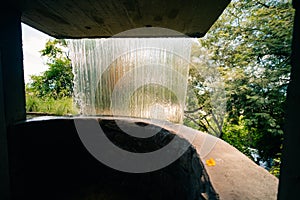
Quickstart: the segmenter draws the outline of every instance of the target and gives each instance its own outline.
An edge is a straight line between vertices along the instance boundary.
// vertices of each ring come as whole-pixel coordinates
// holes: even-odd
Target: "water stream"
[[[191,48],[192,43],[190,38],[111,38],[107,39],[76,39],[68,41],[73,68],[74,76],[74,97],[76,106],[79,107],[81,115],[103,115],[126,116],[142,118],[150,118],[166,120],[177,123],[182,123],[186,96],[188,72],[189,68]]]

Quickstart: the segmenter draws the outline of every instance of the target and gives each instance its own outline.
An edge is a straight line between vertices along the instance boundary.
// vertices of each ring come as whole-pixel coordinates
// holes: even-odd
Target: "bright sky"
[[[41,32],[22,23],[22,30],[23,50],[23,54],[24,58],[23,62],[24,70],[24,75],[25,83],[29,83],[28,82],[30,78],[29,76],[35,74],[35,75],[40,73],[46,70],[47,69],[47,65],[45,65],[45,60],[40,56],[42,55],[38,52],[43,49],[44,49],[46,41],[51,38],[50,36]]]

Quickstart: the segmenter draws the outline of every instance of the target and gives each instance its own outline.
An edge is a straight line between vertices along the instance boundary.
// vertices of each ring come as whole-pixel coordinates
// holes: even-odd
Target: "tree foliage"
[[[211,62],[217,67],[224,81],[227,101],[226,110],[224,117],[221,137],[228,142],[251,157],[251,149],[258,150],[259,158],[256,162],[263,161],[267,161],[271,166],[273,158],[277,157],[281,150],[283,130],[284,114],[286,99],[286,92],[290,74],[290,62],[292,30],[294,11],[290,1],[264,0],[259,1],[255,0],[243,0],[241,1],[233,0],[213,26],[209,31],[205,37],[199,40],[201,44],[209,53]],[[197,126],[202,130],[209,126],[200,127],[208,121],[201,115],[191,116],[191,119],[186,118],[186,124]],[[210,98],[202,95],[200,99],[203,98],[199,103],[204,108],[209,106],[207,98]],[[192,85],[196,88],[202,83],[202,79],[197,79]],[[191,77],[197,77],[197,75],[191,71]],[[213,123],[212,119],[208,119],[209,123]]]
[[[40,51],[41,55],[42,56],[47,58],[47,64],[49,68],[44,72],[40,75],[32,75],[30,83],[26,85],[26,89],[28,93],[30,93],[35,96],[40,97],[50,97],[56,99],[67,97],[72,97],[73,91],[73,75],[72,71],[71,62],[68,56],[66,49],[67,45],[64,40],[53,39],[55,40],[48,40],[45,45],[44,49]]]
[[[224,119],[226,103],[226,98],[224,90],[223,78],[220,74],[217,67],[212,62],[209,58],[210,56],[206,48],[202,48],[197,44],[192,45],[192,64],[189,71],[188,86],[186,103],[186,107],[184,113],[185,118],[184,121],[185,125],[187,125],[218,137],[222,137],[223,133],[222,127]]]

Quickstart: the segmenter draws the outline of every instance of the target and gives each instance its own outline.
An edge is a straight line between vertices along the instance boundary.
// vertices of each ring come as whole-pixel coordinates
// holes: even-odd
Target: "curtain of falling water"
[[[68,41],[74,73],[74,99],[82,115],[112,115],[159,119],[171,121],[177,123],[181,123],[183,119],[183,111],[185,103],[187,84],[187,79],[190,60],[191,42],[190,38],[111,38],[107,39],[77,39]]]

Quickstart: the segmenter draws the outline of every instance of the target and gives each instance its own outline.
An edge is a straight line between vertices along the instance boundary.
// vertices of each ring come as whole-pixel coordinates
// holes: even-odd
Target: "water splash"
[[[68,41],[74,73],[74,96],[75,102],[83,115],[113,115],[166,120],[177,123],[182,123],[186,96],[188,72],[189,68],[191,48],[192,43],[190,38],[110,38],[108,39],[77,39]]]

